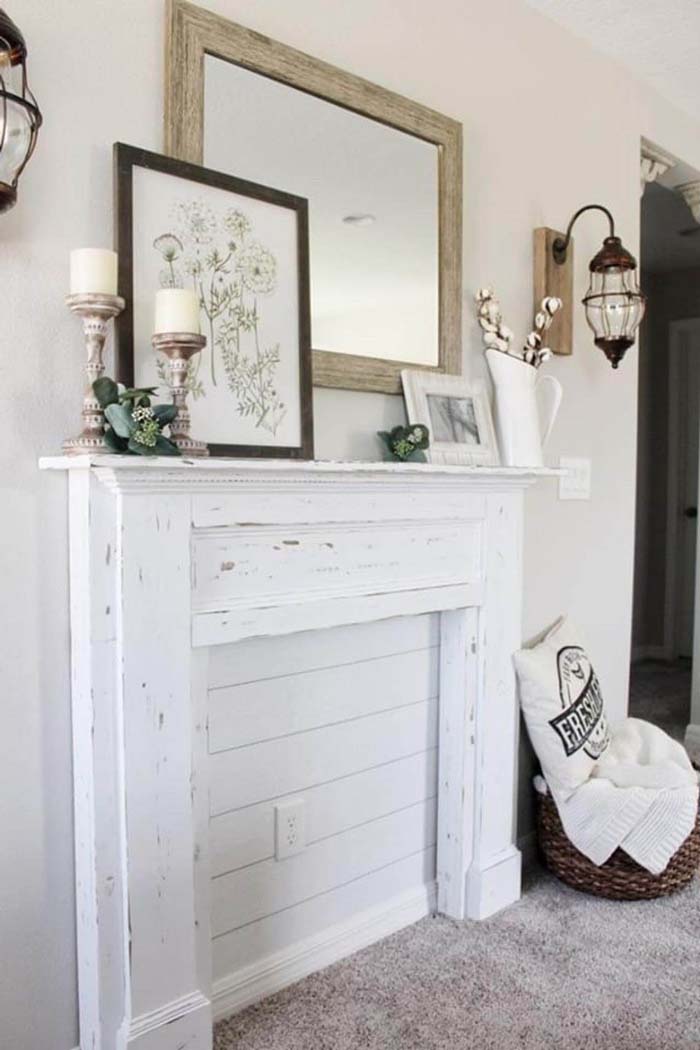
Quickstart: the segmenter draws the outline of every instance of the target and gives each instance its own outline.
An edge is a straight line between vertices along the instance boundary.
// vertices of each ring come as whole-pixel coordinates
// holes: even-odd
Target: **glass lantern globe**
[[[618,366],[627,349],[633,345],[637,331],[645,313],[646,299],[639,289],[636,260],[623,246],[619,237],[609,236],[605,240],[601,249],[590,263],[590,282],[588,290],[582,301],[589,326],[593,332],[595,345],[603,351],[615,370]]]
[[[26,67],[27,49],[21,33],[9,17],[0,8],[0,212],[6,211],[16,203],[18,180],[33,152],[42,118],[35,99],[28,86]]]

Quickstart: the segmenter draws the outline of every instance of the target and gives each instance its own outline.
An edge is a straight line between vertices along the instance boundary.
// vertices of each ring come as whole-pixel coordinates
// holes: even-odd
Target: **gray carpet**
[[[536,873],[520,902],[486,922],[459,924],[443,918],[428,918],[313,976],[216,1026],[214,1050],[516,1050],[698,1050],[700,1039],[700,881],[672,898],[640,903],[605,902],[574,892],[543,873]]]
[[[607,902],[576,893],[540,870],[529,874],[522,901],[486,922],[459,924],[443,918],[428,918],[217,1025],[214,1050],[700,1050],[700,880],[673,898],[641,903]],[[651,720],[681,740],[689,716],[690,674],[688,666],[649,664],[633,669],[630,714]]]

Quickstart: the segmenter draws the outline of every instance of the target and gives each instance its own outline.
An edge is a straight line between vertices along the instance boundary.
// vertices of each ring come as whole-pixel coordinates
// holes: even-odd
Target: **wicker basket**
[[[603,866],[597,866],[574,847],[566,836],[552,794],[537,794],[539,847],[546,866],[561,880],[579,891],[603,897],[621,900],[635,900],[650,899],[671,894],[686,886],[700,868],[700,812],[694,829],[670,861],[665,871],[659,875],[654,875],[638,865],[622,850],[618,849]]]

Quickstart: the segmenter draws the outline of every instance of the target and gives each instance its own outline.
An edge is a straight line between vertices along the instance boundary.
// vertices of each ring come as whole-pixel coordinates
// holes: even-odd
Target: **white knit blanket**
[[[698,777],[683,747],[658,728],[641,720],[629,718],[614,732],[609,746],[594,768],[590,778],[571,793],[551,789],[567,836],[577,849],[598,865],[603,864],[619,846],[641,866],[654,874],[663,873],[669,861],[693,829],[698,811]]]

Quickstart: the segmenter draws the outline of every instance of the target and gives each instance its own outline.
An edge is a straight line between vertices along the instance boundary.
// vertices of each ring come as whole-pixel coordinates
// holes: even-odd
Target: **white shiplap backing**
[[[433,884],[435,873],[439,616],[425,615],[250,641],[210,649],[208,702],[211,804],[211,917],[214,984],[367,911]],[[280,862],[274,858],[274,805],[288,797],[305,799],[306,849]]]

